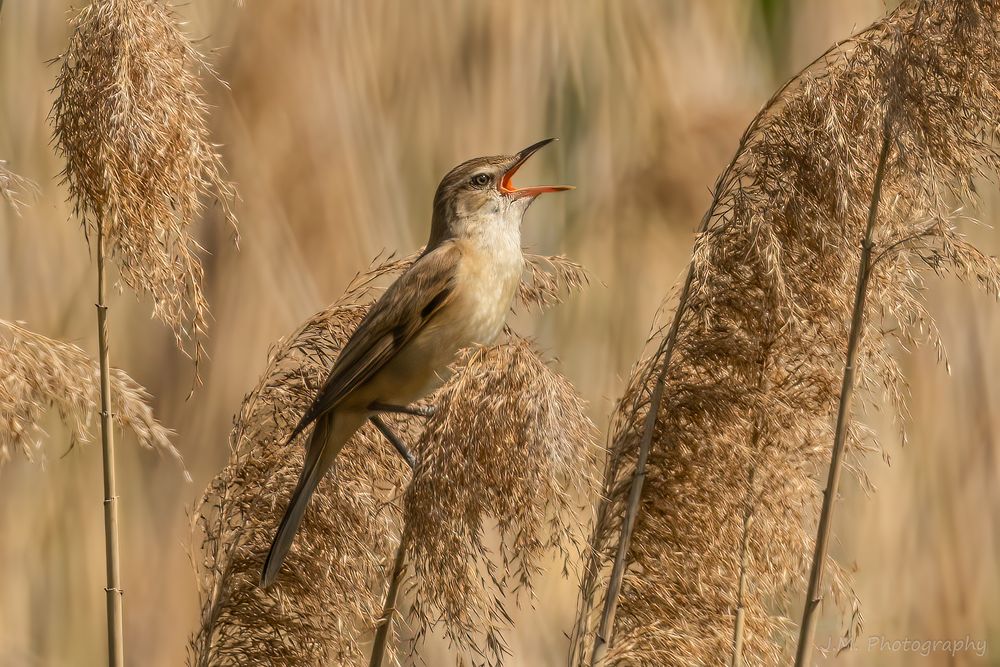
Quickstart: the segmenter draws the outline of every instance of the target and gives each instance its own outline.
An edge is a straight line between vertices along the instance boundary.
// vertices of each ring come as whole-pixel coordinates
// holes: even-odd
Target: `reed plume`
[[[1000,77],[999,4],[994,0],[909,1],[854,37],[836,45],[777,92],[747,129],[732,162],[717,182],[671,324],[655,330],[656,350],[636,367],[615,413],[603,494],[591,540],[594,554],[585,575],[570,664],[725,664],[733,660],[734,634],[743,646],[735,664],[781,664],[786,661],[790,596],[804,584],[840,390],[851,305],[887,114],[893,127],[873,241],[873,263],[856,378],[864,406],[888,403],[902,419],[906,382],[893,353],[921,342],[939,345],[933,320],[924,307],[923,292],[927,275],[950,273],[998,294],[1000,268],[959,234],[960,203],[974,203],[973,179],[984,174],[994,178],[1000,159],[997,147],[1000,101],[995,82]],[[864,452],[879,447],[860,420],[851,419],[847,432],[848,466],[864,480]],[[840,576],[830,586],[844,593],[847,580]],[[621,591],[604,592],[618,573]],[[742,618],[742,634],[733,633],[738,607]]]
[[[0,160],[0,197],[19,215],[26,199],[37,194],[37,186],[31,181],[15,173],[8,168],[6,161]]]
[[[584,533],[577,500],[590,497],[595,427],[586,415],[583,402],[570,383],[547,365],[528,342],[515,338],[509,342],[470,351],[452,380],[433,397],[437,409],[422,432],[417,448],[419,460],[405,498],[406,554],[413,567],[408,587],[413,598],[409,623],[417,639],[439,623],[452,644],[473,655],[475,663],[501,664],[506,648],[502,632],[511,623],[503,601],[513,593],[528,593],[545,557],[555,555],[562,559],[566,571]],[[493,521],[499,530],[499,563],[484,538]]]
[[[250,664],[289,665],[361,664],[364,645],[381,618],[383,595],[403,531],[403,496],[411,469],[369,423],[345,447],[334,471],[320,483],[280,577],[271,589],[258,588],[259,573],[276,526],[302,466],[302,443],[285,441],[318,390],[338,352],[371,305],[377,280],[403,271],[415,257],[396,259],[389,257],[355,279],[337,302],[317,313],[275,346],[258,384],[245,398],[230,435],[231,460],[210,484],[193,512],[193,532],[203,554],[194,558],[202,601],[201,622],[189,645],[189,663],[196,666]],[[526,294],[539,295],[533,305],[552,304],[587,279],[581,268],[563,259],[529,256],[529,265],[540,269],[526,272]],[[423,418],[395,415],[384,417],[398,436],[421,453]],[[465,367],[429,401],[438,407],[432,423],[441,425],[451,406],[441,401],[464,376]],[[425,540],[426,518],[422,516],[407,533],[410,544]],[[526,577],[535,562],[531,557],[519,563]],[[428,570],[435,565],[418,555],[413,561]],[[475,398],[463,396],[463,412]],[[559,393],[564,385],[558,384],[548,388]],[[528,528],[527,517],[515,525]],[[497,351],[489,359],[507,358]],[[523,350],[518,356],[527,365]]]
[[[57,152],[66,160],[62,177],[88,240],[95,239],[97,272],[97,313],[101,400],[100,409],[103,461],[109,665],[124,665],[123,608],[119,561],[118,506],[111,400],[107,287],[107,259],[117,259],[123,281],[133,290],[151,296],[154,316],[171,328],[178,347],[194,357],[196,384],[208,309],[202,290],[202,269],[190,228],[202,211],[202,195],[215,193],[222,205],[224,217],[236,227],[228,205],[235,192],[221,176],[221,159],[208,139],[207,110],[197,72],[208,67],[178,28],[171,12],[155,0],[97,0],[74,16],[68,48],[58,59],[62,66],[55,85],[58,93],[50,114]]]
[[[75,345],[51,339],[31,331],[17,323],[0,319],[0,467],[19,452],[30,459],[40,450],[43,433],[40,424],[46,412],[54,409],[70,431],[71,445],[93,440],[93,415],[98,412],[99,390],[99,371],[97,362]],[[120,426],[131,431],[140,445],[166,454],[180,463],[182,458],[170,441],[171,432],[155,420],[146,390],[121,370],[114,369],[111,378],[113,405]]]
[[[191,665],[286,665],[353,664],[362,653],[358,641],[379,615],[383,563],[390,553],[398,516],[391,502],[406,479],[407,466],[368,424],[345,447],[334,472],[317,489],[277,584],[267,591],[258,586],[259,574],[273,534],[301,468],[303,448],[300,438],[289,444],[286,439],[320,387],[336,355],[367,310],[375,279],[401,271],[411,261],[388,259],[355,280],[338,301],[314,315],[270,352],[268,363],[256,387],[244,399],[230,435],[231,460],[205,491],[194,512],[195,527],[201,538],[202,557],[196,559],[202,602],[201,624],[189,647]],[[406,420],[398,419],[396,427],[407,434]]]
[[[154,316],[171,329],[178,347],[200,361],[209,308],[202,289],[203,270],[198,255],[201,250],[190,229],[203,212],[203,196],[216,195],[224,218],[236,229],[229,202],[235,197],[233,186],[224,180],[220,156],[208,137],[208,110],[198,73],[212,70],[180,30],[169,8],[155,0],[97,0],[76,15],[68,48],[59,58],[60,70],[56,83],[58,95],[51,112],[56,148],[66,161],[63,178],[88,238],[95,235],[107,238],[109,254],[117,260],[123,281],[134,291],[151,296]]]
[[[589,283],[589,276],[582,266],[562,256],[547,257],[525,252],[524,254],[526,269],[525,274],[519,287],[518,298],[523,306],[530,308],[544,309],[562,303],[568,294],[575,292]]]

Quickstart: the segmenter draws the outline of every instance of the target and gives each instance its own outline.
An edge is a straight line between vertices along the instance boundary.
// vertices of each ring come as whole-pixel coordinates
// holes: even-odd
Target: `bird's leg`
[[[414,456],[403,442],[390,427],[377,415],[372,415],[369,419],[386,439],[389,441],[408,464],[411,469],[415,468],[416,460]]]
[[[435,406],[422,406],[418,405],[400,406],[378,402],[374,402],[368,406],[370,410],[380,413],[387,413],[404,414],[428,418],[434,414],[435,410]]]

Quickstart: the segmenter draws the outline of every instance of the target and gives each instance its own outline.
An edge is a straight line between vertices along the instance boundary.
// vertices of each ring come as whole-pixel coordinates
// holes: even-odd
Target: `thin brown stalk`
[[[664,389],[664,380],[669,364],[663,363],[650,402],[635,471],[633,475],[626,513],[610,578],[599,627],[595,639],[591,665],[597,665],[606,655],[612,629],[626,564],[626,556],[630,545],[632,533],[638,512],[645,475],[645,469],[652,440],[653,428]],[[668,335],[665,353],[668,360],[672,350],[674,335]],[[671,331],[675,334],[678,319],[676,316]],[[686,295],[682,294],[682,303]]]
[[[731,663],[731,667],[740,667],[742,662],[746,609],[745,604],[748,573],[749,538],[753,517],[754,498],[753,493],[756,468],[752,468],[748,481],[747,498],[747,506],[744,514],[742,530],[742,537],[740,553],[740,570],[737,597],[737,604],[734,625],[733,651]]]
[[[407,533],[405,529],[396,548],[396,553],[384,602],[382,616],[377,626],[370,658],[370,667],[380,667],[383,662],[396,611],[396,601],[405,570],[405,557]],[[397,450],[412,470],[416,467],[416,460],[411,452],[391,428],[377,415],[370,419],[379,431]],[[399,412],[416,416],[429,416],[434,411],[416,408],[412,411],[406,410]]]
[[[746,482],[745,503],[740,544],[739,575],[733,629],[733,647],[731,667],[738,667],[742,664],[746,622],[747,586],[750,574],[749,569],[751,532],[757,500],[756,484],[758,465],[757,461],[750,461]],[[763,394],[768,393],[767,357],[775,342],[775,338],[771,338],[770,343],[764,347],[759,364],[759,370],[755,386],[756,390]],[[754,425],[751,440],[751,451],[758,451],[766,426],[758,414]]]
[[[834,504],[838,493],[854,389],[858,352],[864,328],[865,308],[871,271],[873,236],[891,142],[891,119],[887,117],[883,124],[883,138],[879,155],[861,254],[841,391],[827,483],[824,493],[798,643],[795,663],[796,667],[810,666],[818,616],[818,610],[822,597],[821,591],[831,531]]]
[[[123,667],[124,661],[123,608],[123,592],[121,588],[119,561],[118,497],[116,488],[113,419],[111,409],[110,369],[107,314],[108,309],[105,300],[106,284],[105,261],[105,239],[102,220],[97,221],[97,317],[99,341],[100,381],[101,409],[100,413],[103,463],[106,576],[106,603],[108,646],[108,662],[111,667]]]
[[[396,613],[396,602],[400,585],[405,571],[406,534],[404,533],[397,548],[392,571],[383,606],[383,613],[378,625],[373,643],[369,667],[382,667],[393,623],[393,619]]]

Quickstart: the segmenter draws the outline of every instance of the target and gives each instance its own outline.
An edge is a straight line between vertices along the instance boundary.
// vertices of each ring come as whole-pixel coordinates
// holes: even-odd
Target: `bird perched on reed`
[[[312,494],[346,442],[372,416],[380,412],[406,412],[406,406],[440,386],[444,374],[460,350],[471,345],[491,343],[501,331],[520,282],[524,264],[519,228],[525,211],[539,194],[568,190],[570,186],[514,187],[512,177],[530,156],[554,139],[542,140],[513,155],[476,158],[458,165],[443,178],[435,194],[430,236],[424,252],[384,293],[357,327],[339,355],[319,393],[292,433],[291,440],[315,423],[307,445],[304,467],[263,566],[261,586],[272,585],[292,542]]]

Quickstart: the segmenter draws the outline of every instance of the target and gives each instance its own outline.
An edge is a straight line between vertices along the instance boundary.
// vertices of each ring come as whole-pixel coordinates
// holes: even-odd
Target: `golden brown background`
[[[344,1],[192,0],[176,9],[230,88],[207,79],[214,135],[241,195],[242,245],[238,253],[213,210],[203,226],[207,292],[215,315],[202,388],[188,400],[192,369],[164,328],[149,319],[150,307],[126,291],[111,300],[112,360],[151,390],[159,418],[173,429],[194,481],[187,484],[172,463],[123,442],[119,458],[127,661],[139,665],[180,665],[198,612],[186,510],[225,460],[231,415],[261,369],[270,343],[340,294],[349,279],[383,249],[412,253],[426,238],[432,192],[443,172],[466,157],[516,150],[547,135],[562,138],[522,172],[520,182],[573,182],[577,192],[541,199],[526,217],[524,242],[538,253],[564,253],[588,266],[595,280],[581,296],[543,316],[519,319],[517,331],[537,336],[591,403],[592,416],[602,424],[641,349],[658,308],[683,270],[713,180],[728,160],[745,125],[778,85],[828,46],[883,13],[884,4],[874,0],[718,0]],[[951,378],[928,350],[906,360],[912,391],[909,443],[901,448],[886,413],[869,416],[884,431],[892,466],[876,459],[867,465],[880,490],[870,498],[854,483],[838,509],[836,553],[855,573],[865,624],[857,647],[828,662],[839,665],[1000,665],[1000,479],[998,395],[1000,307],[959,285],[934,285],[929,294],[950,355]],[[100,453],[93,445],[67,451],[65,433],[54,416],[36,463],[18,460],[0,471],[0,665],[103,665],[105,648]],[[7,0],[0,16],[0,158],[41,188],[20,219],[0,206],[0,318],[25,320],[33,330],[96,350],[93,267],[81,230],[64,200],[46,118],[57,68],[47,64],[67,43],[69,2]],[[538,586],[536,608],[518,612],[510,665],[562,664],[576,598],[575,583],[553,573]],[[987,640],[987,654],[869,652],[870,637]],[[1000,248],[998,233],[986,226],[969,231],[992,254]],[[1000,210],[995,190],[986,188],[983,221],[990,225]],[[431,643],[425,652],[428,665],[451,663],[444,647]],[[838,636],[838,615],[828,606],[822,636]]]

